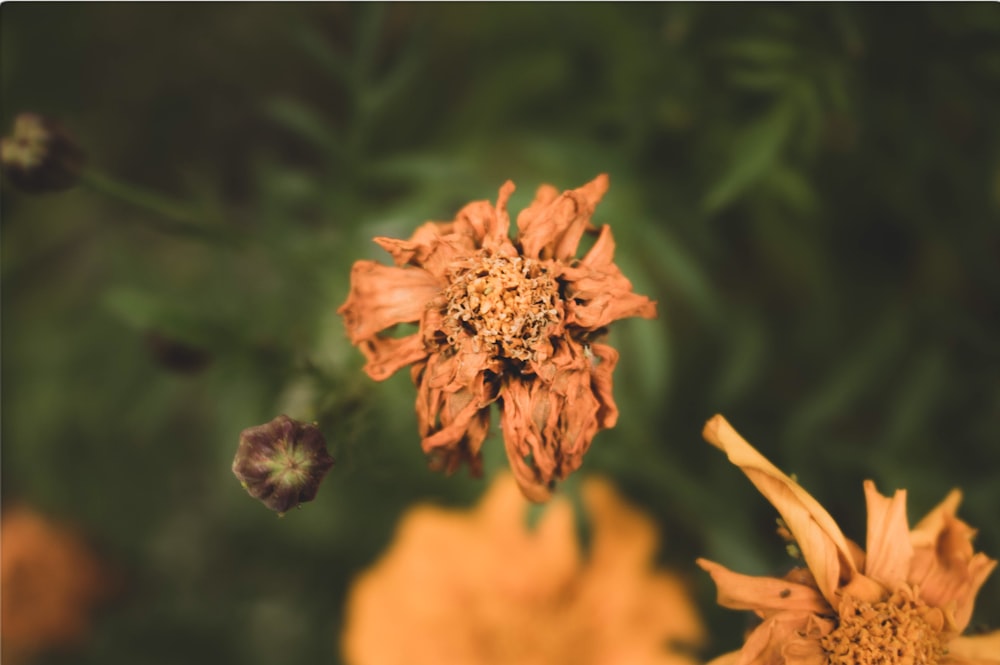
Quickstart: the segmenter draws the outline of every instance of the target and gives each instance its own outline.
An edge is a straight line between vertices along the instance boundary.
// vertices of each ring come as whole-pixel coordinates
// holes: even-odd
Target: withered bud
[[[4,172],[14,186],[28,193],[42,193],[59,191],[72,187],[79,179],[86,156],[67,131],[53,121],[34,113],[21,113],[16,117],[12,135],[3,138],[0,144],[0,161]]]
[[[195,374],[206,368],[212,360],[211,355],[204,349],[178,340],[156,331],[148,331],[145,335],[145,341],[149,351],[157,363],[164,369],[181,374]]]
[[[327,452],[325,439],[316,426],[299,422],[282,414],[267,424],[244,429],[241,433],[239,447],[232,466],[233,472],[250,495],[260,500],[269,508],[281,514],[300,504],[314,499],[323,478],[336,461]]]

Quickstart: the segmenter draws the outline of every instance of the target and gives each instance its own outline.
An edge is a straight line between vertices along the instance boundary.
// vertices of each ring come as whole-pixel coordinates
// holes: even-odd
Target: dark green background
[[[620,266],[638,290],[659,301],[660,319],[617,324],[610,337],[623,356],[615,378],[620,424],[597,437],[582,472],[604,473],[663,523],[665,559],[691,579],[714,635],[705,656],[736,647],[749,617],[714,607],[714,588],[691,562],[702,554],[749,573],[782,573],[790,563],[773,529],[774,512],[724,456],[700,441],[703,421],[720,411],[775,464],[798,477],[856,540],[864,537],[863,479],[873,478],[884,493],[905,486],[914,521],[957,485],[967,494],[959,515],[980,529],[977,548],[1000,556],[1000,13],[995,4],[841,5],[609,4],[396,5],[250,4],[3,4],[1,117],[6,132],[20,110],[47,113],[75,133],[96,169],[173,201],[181,215],[220,232],[219,243],[179,233],[155,211],[85,188],[42,198],[2,188],[3,502],[25,502],[83,529],[124,578],[123,592],[101,615],[86,651],[44,663],[337,663],[336,638],[347,583],[385,547],[400,511],[422,498],[468,505],[483,488],[463,472],[449,479],[425,471],[412,406],[414,391],[405,372],[380,385],[368,380],[334,310],[346,298],[350,263],[361,257],[388,259],[369,239],[374,235],[408,236],[425,219],[447,220],[467,201],[490,198],[508,177],[519,185],[511,209],[519,211],[542,181],[570,189],[608,171],[612,185],[595,218],[614,227]],[[338,461],[315,502],[279,520],[245,494],[228,470],[240,430],[282,413],[319,422]],[[207,368],[190,373],[150,351],[151,332],[210,354]],[[981,593],[973,626],[1000,627],[1000,576],[994,574]],[[497,434],[486,445],[490,473],[505,466]]]

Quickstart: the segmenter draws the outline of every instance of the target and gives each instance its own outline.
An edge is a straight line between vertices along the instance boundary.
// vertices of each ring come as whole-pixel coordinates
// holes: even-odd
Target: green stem
[[[223,228],[208,226],[183,206],[154,193],[117,180],[99,172],[91,170],[86,170],[81,174],[80,183],[93,191],[152,213],[155,216],[142,218],[145,223],[160,232],[176,235],[195,237],[212,242],[229,243],[236,239]]]

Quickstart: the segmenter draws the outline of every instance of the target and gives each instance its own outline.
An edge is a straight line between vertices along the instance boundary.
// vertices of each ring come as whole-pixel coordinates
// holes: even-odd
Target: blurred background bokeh
[[[580,474],[604,474],[663,527],[662,561],[688,577],[713,635],[707,656],[738,646],[747,617],[714,607],[714,587],[692,562],[704,555],[747,573],[782,573],[790,566],[770,506],[699,432],[706,419],[718,411],[776,464],[799,479],[857,540],[864,537],[863,479],[873,478],[884,493],[907,487],[910,517],[917,520],[956,485],[966,493],[959,515],[980,530],[976,548],[1000,556],[1000,11],[991,3],[897,5],[537,4],[3,4],[1,121],[6,134],[19,111],[42,112],[73,133],[104,180],[48,196],[23,195],[4,181],[2,195],[2,498],[4,509],[25,505],[81,534],[108,568],[113,590],[81,646],[38,656],[39,663],[334,663],[347,585],[385,549],[401,511],[419,501],[469,506],[485,487],[463,471],[449,478],[425,470],[407,371],[379,385],[368,379],[335,311],[347,296],[350,265],[357,258],[389,259],[370,240],[375,235],[406,237],[424,220],[449,220],[466,201],[494,198],[506,178],[518,185],[510,208],[520,210],[542,182],[569,190],[607,171],[612,184],[594,219],[615,229],[618,264],[640,292],[659,301],[659,319],[620,321],[610,334],[622,357],[616,376],[619,426],[598,435]],[[241,430],[282,413],[321,425],[337,463],[314,502],[279,519],[243,491],[229,469]],[[973,627],[1000,626],[1000,575],[982,589]],[[487,476],[506,466],[496,427],[487,447]]]

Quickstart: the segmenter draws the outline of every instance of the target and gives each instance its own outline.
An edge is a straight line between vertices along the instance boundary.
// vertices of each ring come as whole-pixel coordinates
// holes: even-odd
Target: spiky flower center
[[[921,600],[908,593],[897,592],[885,600],[873,603],[859,601],[849,597],[844,599],[841,605],[838,627],[822,638],[820,644],[827,654],[829,665],[936,665],[945,651],[946,640],[940,629],[933,626],[926,618],[932,610]]]
[[[457,266],[445,293],[446,303],[443,321],[443,329],[451,346],[458,348],[466,337],[471,337],[473,352],[485,352],[491,356],[523,361],[532,360],[537,343],[547,336],[551,327],[561,321],[563,314],[557,282],[541,262],[518,256],[495,256],[485,252]]]

